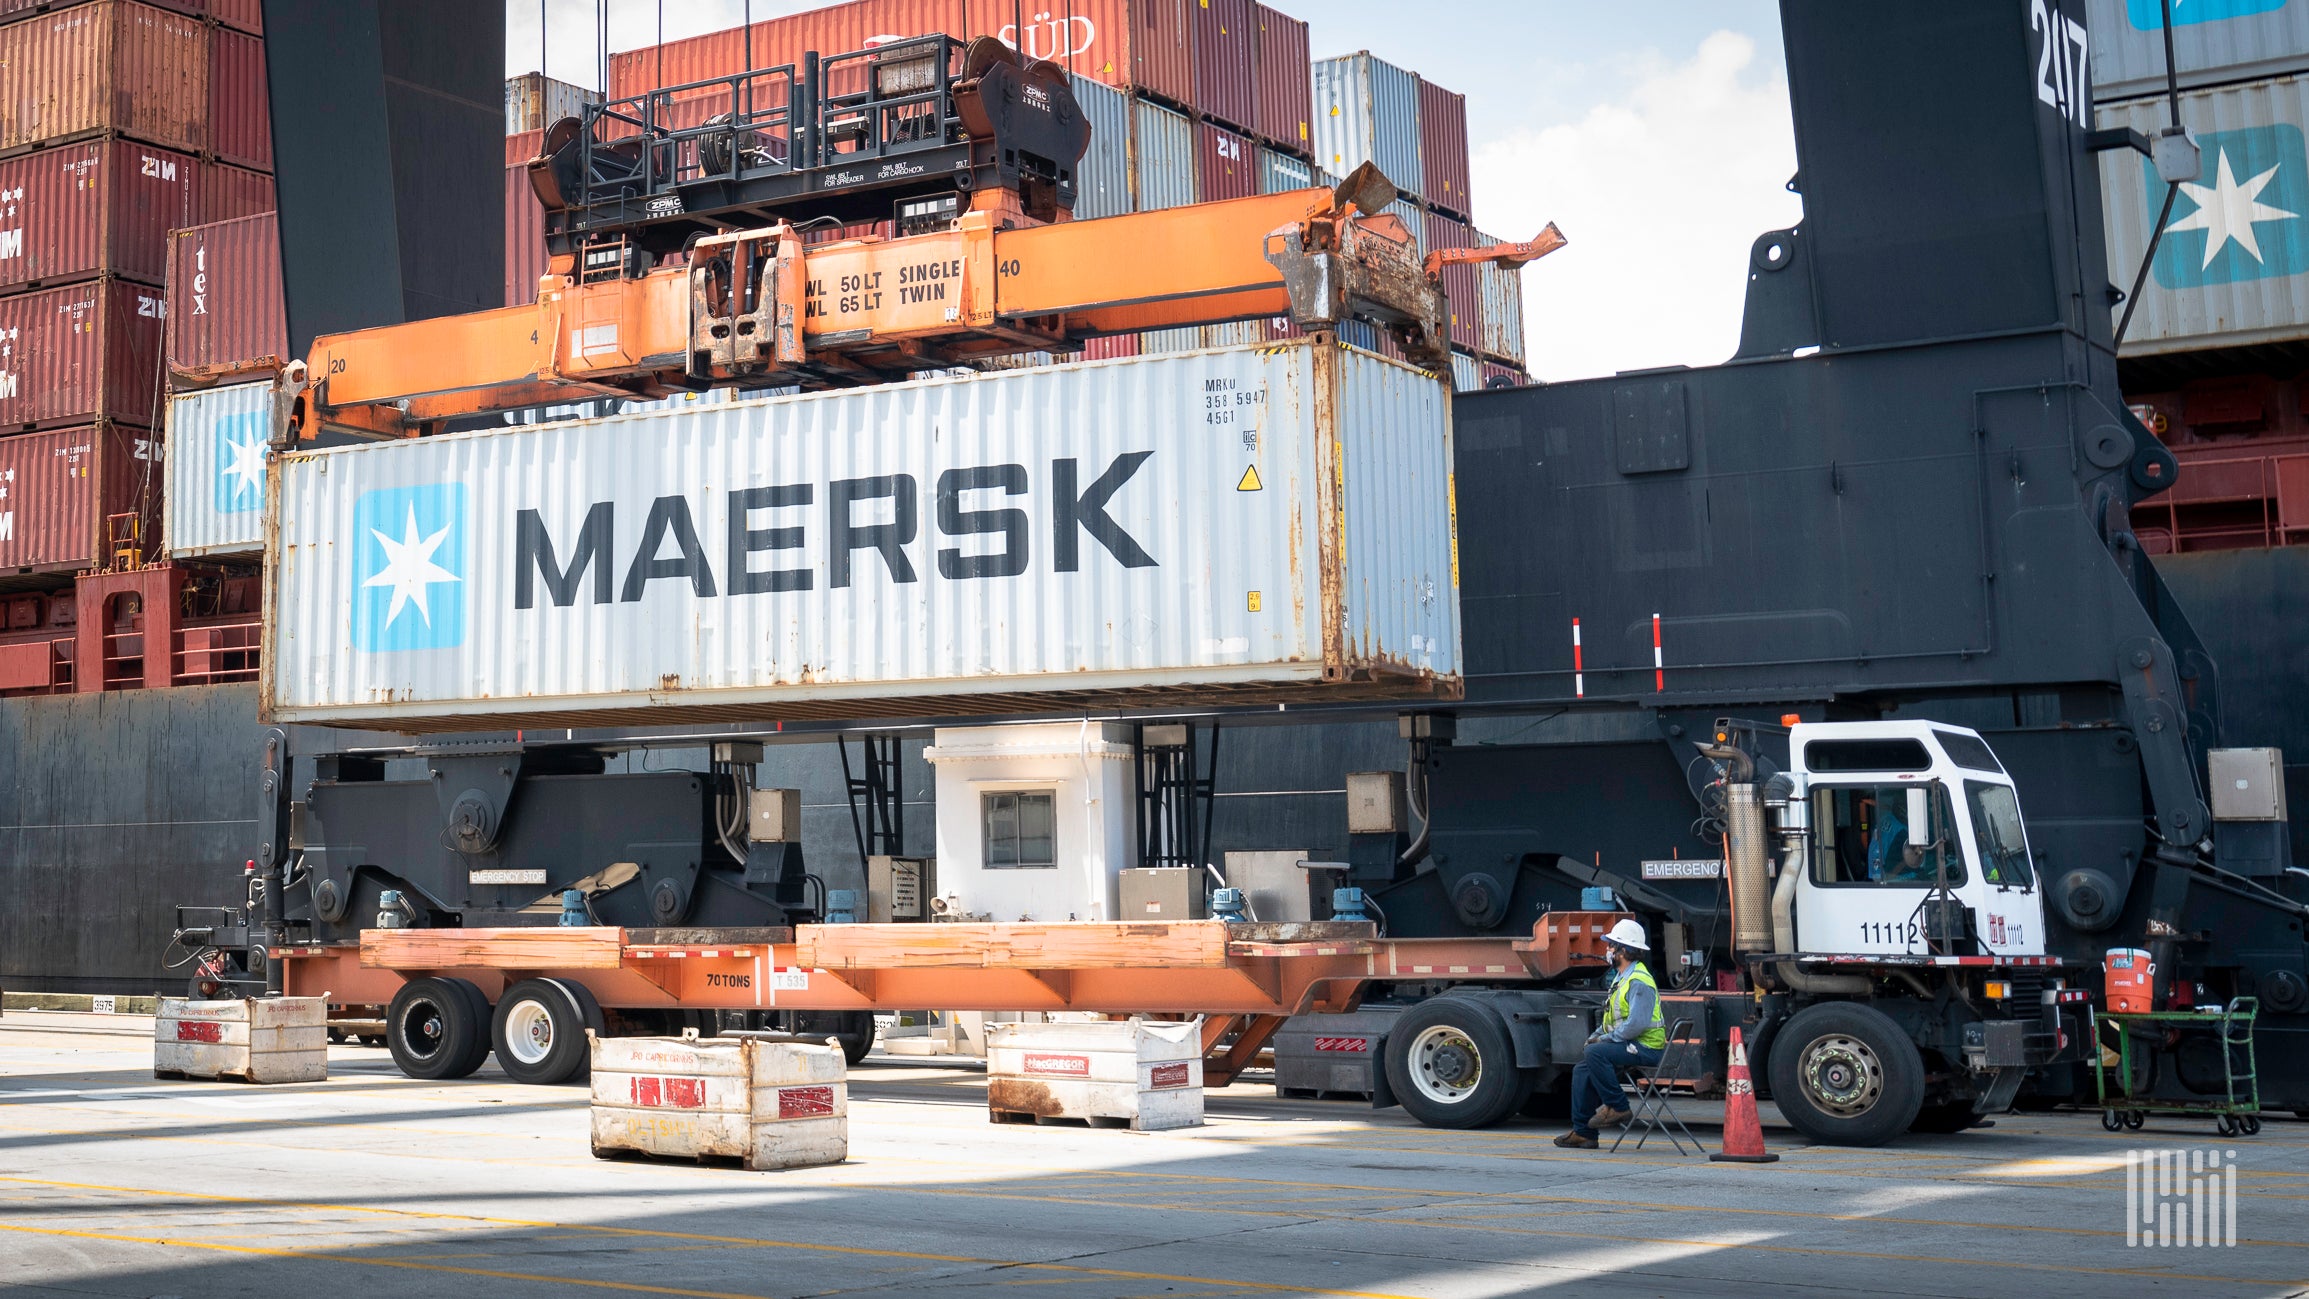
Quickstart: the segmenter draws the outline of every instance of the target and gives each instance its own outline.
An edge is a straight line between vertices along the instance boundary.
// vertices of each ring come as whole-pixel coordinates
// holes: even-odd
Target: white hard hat
[[[1636,951],[1648,951],[1648,944],[1643,926],[1631,917],[1618,920],[1606,936],[1606,941]]]

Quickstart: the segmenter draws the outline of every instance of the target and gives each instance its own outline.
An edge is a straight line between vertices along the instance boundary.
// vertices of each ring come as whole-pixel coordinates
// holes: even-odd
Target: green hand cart
[[[2256,1135],[2261,1127],[2253,1032],[2258,1013],[2258,998],[2239,996],[2220,1009],[2094,1015],[2096,1089],[2104,1126],[2108,1131],[2139,1130],[2150,1115],[2212,1115],[2220,1136]],[[2201,1100],[2179,1100],[2150,1095],[2159,1053],[2176,1049],[2187,1036],[2208,1033],[2223,1062],[2224,1092]]]

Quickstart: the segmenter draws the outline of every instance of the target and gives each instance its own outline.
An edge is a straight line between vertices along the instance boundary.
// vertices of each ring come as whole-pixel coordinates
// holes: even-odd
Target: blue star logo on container
[[[2202,155],[2201,177],[2181,184],[2153,268],[2158,285],[2167,289],[2187,289],[2309,272],[2309,155],[2301,129],[2283,123],[2208,134],[2199,138]],[[2145,199],[2152,225],[2163,203],[2166,185],[2146,163]]]
[[[2173,0],[2173,24],[2177,28],[2199,23],[2219,21],[2282,9],[2289,0]],[[2159,31],[2163,28],[2162,0],[2126,0],[2127,14],[2132,26],[2139,31]]]
[[[467,490],[463,483],[371,490],[357,498],[353,514],[352,639],[357,650],[375,652],[437,649],[462,644],[466,629]]]
[[[216,472],[213,487],[214,508],[219,514],[244,513],[263,509],[267,440],[261,415],[247,412],[218,420],[214,430]]]

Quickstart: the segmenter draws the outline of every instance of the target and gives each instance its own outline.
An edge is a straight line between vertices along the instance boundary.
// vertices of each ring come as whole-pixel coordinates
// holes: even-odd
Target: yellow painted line
[[[315,1209],[631,1237],[653,1238],[890,1259],[1057,1272],[1122,1279],[1232,1287],[1262,1292],[1345,1296],[1349,1299],[1422,1299],[1411,1295],[1095,1267],[1073,1264],[984,1258],[652,1229],[573,1224],[385,1208],[188,1193],[159,1189],[59,1182],[7,1176],[1,1180],[81,1190],[303,1210]],[[124,1236],[0,1223],[0,1231],[112,1240],[384,1266],[405,1266],[509,1279],[581,1285],[718,1299],[758,1299],[762,1297],[485,1271],[338,1254]]]

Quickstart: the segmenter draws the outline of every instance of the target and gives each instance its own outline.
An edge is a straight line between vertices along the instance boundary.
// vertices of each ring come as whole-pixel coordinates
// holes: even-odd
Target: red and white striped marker
[[[1572,621],[1572,643],[1574,658],[1575,697],[1584,697],[1584,679],[1580,620],[1575,617]]]
[[[1653,644],[1653,652],[1655,672],[1655,692],[1664,692],[1664,663],[1662,651],[1661,616],[1656,611],[1652,618]]]

